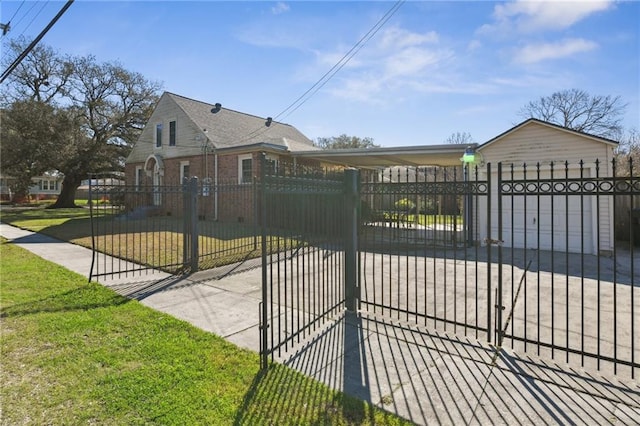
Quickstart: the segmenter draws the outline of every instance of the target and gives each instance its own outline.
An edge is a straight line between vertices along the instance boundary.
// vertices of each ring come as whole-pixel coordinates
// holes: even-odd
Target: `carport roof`
[[[398,166],[454,166],[461,165],[461,157],[467,147],[476,148],[477,144],[456,144],[395,147],[385,147],[361,149],[337,149],[309,151],[300,151],[292,153],[294,157],[312,159],[338,165],[365,168],[372,168]]]

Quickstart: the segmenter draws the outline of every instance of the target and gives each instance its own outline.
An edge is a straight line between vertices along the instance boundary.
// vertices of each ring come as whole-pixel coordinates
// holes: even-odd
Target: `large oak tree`
[[[71,115],[65,110],[35,99],[27,99],[13,102],[2,112],[2,126],[0,126],[0,137],[2,141],[0,145],[0,155],[3,174],[12,177],[12,188],[15,199],[24,199],[28,194],[29,188],[33,185],[32,177],[42,175],[55,169],[57,164],[63,157],[63,148],[67,146],[67,141],[71,136],[74,127]]]
[[[53,207],[75,207],[75,194],[82,181],[94,174],[117,171],[123,168],[125,158],[149,117],[159,96],[160,84],[150,81],[140,74],[126,69],[117,63],[100,63],[92,56],[75,57],[63,55],[46,45],[38,45],[14,71],[8,80],[7,90],[3,98],[3,108],[7,111],[15,110],[19,102],[31,101],[33,105],[46,105],[66,120],[67,126],[48,128],[52,132],[47,140],[44,134],[39,137],[40,143],[51,147],[49,153],[56,153],[47,160],[51,167],[64,175],[61,192]],[[27,161],[44,163],[42,150],[26,149]],[[25,39],[11,42],[10,49],[13,57],[17,56],[28,43]],[[34,126],[46,128],[45,119],[35,114]],[[12,144],[22,144],[21,137],[17,136],[6,142]],[[10,122],[6,132],[14,132]]]

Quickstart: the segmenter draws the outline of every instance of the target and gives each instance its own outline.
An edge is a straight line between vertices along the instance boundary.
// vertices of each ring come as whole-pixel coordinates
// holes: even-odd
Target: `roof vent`
[[[218,113],[221,109],[221,106],[223,106],[219,103],[217,103],[213,106],[215,107],[211,109],[211,113],[216,114],[214,113]]]
[[[272,123],[272,117],[267,117],[265,124],[266,127],[269,127]]]

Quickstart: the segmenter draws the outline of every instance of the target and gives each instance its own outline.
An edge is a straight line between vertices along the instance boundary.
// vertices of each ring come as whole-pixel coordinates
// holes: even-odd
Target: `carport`
[[[479,145],[475,144],[463,145],[449,144],[447,145],[432,145],[379,148],[357,149],[340,149],[305,151],[293,153],[294,158],[317,160],[325,164],[338,165],[347,167],[364,168],[381,168],[397,166],[410,166],[414,167],[425,166],[440,166],[445,167],[462,165],[461,158],[468,147],[474,149]]]

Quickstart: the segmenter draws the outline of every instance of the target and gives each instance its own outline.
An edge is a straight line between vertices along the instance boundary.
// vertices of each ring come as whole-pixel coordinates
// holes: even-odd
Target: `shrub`
[[[409,211],[415,209],[415,203],[409,199],[405,198],[395,201],[394,205],[395,209],[399,211]]]

